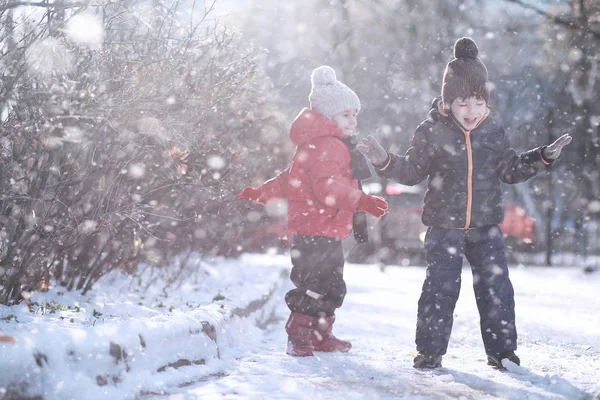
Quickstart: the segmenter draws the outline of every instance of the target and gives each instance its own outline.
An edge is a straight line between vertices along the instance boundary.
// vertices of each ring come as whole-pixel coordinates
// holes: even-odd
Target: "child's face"
[[[474,95],[465,99],[458,98],[453,101],[451,105],[451,110],[454,117],[462,126],[466,130],[471,130],[475,128],[485,115],[487,105],[485,100],[477,98]]]
[[[342,130],[345,134],[349,135],[353,133],[357,125],[357,121],[358,109],[349,109],[334,115],[332,119],[336,124],[338,128]]]

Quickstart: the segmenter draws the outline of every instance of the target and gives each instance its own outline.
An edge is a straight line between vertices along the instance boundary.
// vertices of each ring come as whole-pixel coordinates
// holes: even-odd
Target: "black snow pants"
[[[337,239],[327,237],[298,235],[294,237],[294,241],[291,250],[292,267],[290,278],[296,287],[288,292],[285,297],[286,303],[291,311],[310,316],[329,316],[334,315],[335,310],[342,305],[346,292],[346,285],[343,279],[344,256],[341,241]]]
[[[417,350],[434,353],[442,355],[446,353],[453,323],[453,314],[460,290],[463,255],[471,265],[476,302],[480,316],[480,326],[486,354],[495,354],[505,351],[516,350],[517,334],[515,325],[514,292],[509,276],[504,249],[503,234],[497,225],[467,230],[459,230],[430,227],[425,238],[425,246],[427,261],[426,277],[418,304],[416,339]]]

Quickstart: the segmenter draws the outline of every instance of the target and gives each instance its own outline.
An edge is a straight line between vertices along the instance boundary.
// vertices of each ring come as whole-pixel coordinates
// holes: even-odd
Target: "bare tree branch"
[[[570,29],[576,30],[580,30],[592,34],[596,38],[600,38],[600,32],[590,29],[588,25],[580,26],[574,22],[576,20],[570,20],[562,18],[557,15],[554,15],[536,6],[527,3],[521,0],[507,0],[505,1],[515,3],[526,9],[531,10],[555,23],[566,27]]]
[[[62,4],[58,4],[46,2],[41,2],[19,1],[8,3],[0,6],[0,12],[4,12],[4,11],[22,6],[26,6],[48,8],[52,8],[57,10],[61,10],[79,7],[84,7],[88,5],[87,3],[79,2],[70,3]]]

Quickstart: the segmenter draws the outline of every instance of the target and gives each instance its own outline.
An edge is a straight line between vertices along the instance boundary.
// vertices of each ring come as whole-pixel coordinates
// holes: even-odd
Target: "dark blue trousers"
[[[341,241],[337,239],[327,237],[295,235],[291,251],[292,267],[290,278],[296,287],[285,294],[285,299],[290,311],[310,316],[329,316],[334,315],[336,309],[342,305],[346,292],[346,284],[343,278],[344,256]]]
[[[497,225],[484,227],[466,230],[459,230],[430,227],[425,238],[425,246],[427,261],[426,277],[418,304],[418,312],[416,338],[417,350],[440,354],[446,354],[453,323],[453,314],[460,290],[463,255],[471,265],[475,295],[480,318],[481,333],[486,353],[493,354],[516,349],[517,335],[515,324],[514,297],[514,290],[509,278],[502,233]]]

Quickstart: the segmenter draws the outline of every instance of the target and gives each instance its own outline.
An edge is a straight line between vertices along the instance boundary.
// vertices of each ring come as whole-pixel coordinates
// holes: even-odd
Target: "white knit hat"
[[[336,79],[335,71],[330,66],[322,66],[317,68],[312,72],[311,77],[312,88],[309,96],[309,100],[311,109],[325,116],[330,119],[335,115],[346,110],[355,109],[359,111],[361,107],[359,99],[355,92],[341,82]]]

